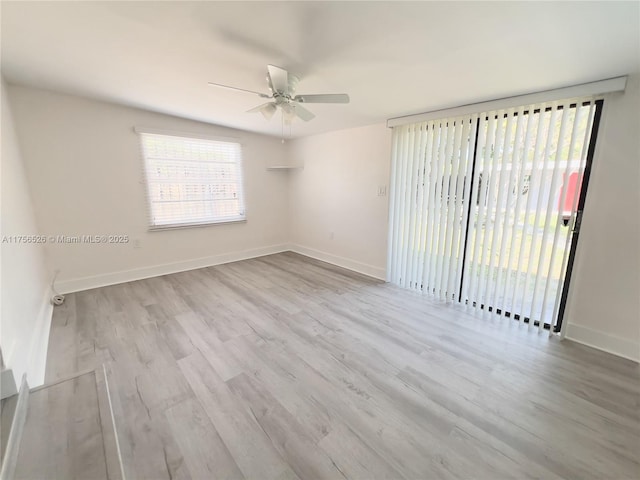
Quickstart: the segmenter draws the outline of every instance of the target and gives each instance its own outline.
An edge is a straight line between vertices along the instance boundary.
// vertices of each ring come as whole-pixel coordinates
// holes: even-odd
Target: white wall
[[[290,171],[290,222],[292,249],[296,251],[376,277],[385,279],[386,261],[388,195],[378,197],[378,186],[384,186],[388,189],[390,166],[391,132],[384,124],[337,131],[294,140],[289,143],[289,155],[293,164],[304,163],[304,169]]]
[[[569,322],[566,337],[640,361],[640,76],[629,77],[625,93],[610,94],[606,97],[589,186],[565,319]]]
[[[6,93],[6,86],[3,79],[1,85],[1,205],[0,290],[1,305],[0,328],[0,342],[6,366],[12,369],[17,383],[25,372],[30,386],[43,384],[52,306],[49,302],[51,275],[46,263],[44,246],[36,244],[12,243],[12,237],[18,235],[33,235],[38,233],[30,191],[14,126],[11,108]]]
[[[60,270],[58,288],[63,291],[73,291],[280,251],[286,247],[288,236],[286,173],[266,171],[267,164],[279,164],[285,150],[278,139],[97,101],[18,86],[8,86],[40,230],[46,235],[121,234],[140,241],[140,248],[134,248],[134,244],[110,245],[47,244],[46,249],[53,267]],[[146,203],[138,135],[133,130],[134,126],[239,138],[243,146],[244,173],[247,214],[247,223],[217,225],[168,231],[147,232]]]

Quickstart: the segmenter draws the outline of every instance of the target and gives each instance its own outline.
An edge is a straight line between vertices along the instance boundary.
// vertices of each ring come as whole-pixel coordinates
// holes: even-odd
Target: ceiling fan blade
[[[248,110],[248,113],[255,113],[260,112],[265,118],[268,122],[272,118],[275,113],[277,109],[275,102],[270,102],[261,105],[252,109]]]
[[[250,93],[255,94],[262,98],[271,98],[271,96],[269,95],[258,92],[240,88],[215,83],[211,82],[208,82],[209,85],[217,87],[222,88]]]
[[[349,95],[345,94],[313,94],[309,95],[298,95],[293,98],[293,101],[303,103],[337,103],[346,104],[350,102]]]
[[[316,117],[313,113],[299,105],[291,104],[293,105],[291,105],[294,110],[296,115],[304,121],[308,121]]]
[[[280,93],[288,94],[289,90],[289,75],[287,71],[279,67],[272,65],[268,65],[268,75],[269,83],[273,93],[279,92]]]

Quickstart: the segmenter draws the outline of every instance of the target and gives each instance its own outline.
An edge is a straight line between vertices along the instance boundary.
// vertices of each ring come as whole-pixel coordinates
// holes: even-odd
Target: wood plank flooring
[[[32,391],[29,395],[27,415],[19,449],[14,478],[23,480],[66,479],[108,479],[108,473],[102,425],[99,408],[98,388],[94,372],[89,372],[47,387]]]
[[[106,363],[127,479],[397,479],[500,478],[595,479],[640,478],[640,367],[635,363],[528,330],[527,326],[486,313],[467,312],[463,307],[446,305],[343,269],[291,253],[286,253],[72,294],[54,313],[47,369],[47,381]]]

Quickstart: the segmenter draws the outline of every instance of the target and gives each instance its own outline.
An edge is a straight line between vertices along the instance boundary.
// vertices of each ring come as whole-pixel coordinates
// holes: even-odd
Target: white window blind
[[[240,221],[245,220],[245,210],[242,186],[241,144],[232,142],[148,133],[140,133],[141,138],[148,200],[150,229],[155,229]]]
[[[516,107],[446,119],[428,121],[394,127],[393,137],[388,269],[388,280],[401,286],[434,295],[446,301],[453,301],[523,320],[542,329],[545,325],[553,327],[557,317],[590,139],[596,106],[593,98]]]

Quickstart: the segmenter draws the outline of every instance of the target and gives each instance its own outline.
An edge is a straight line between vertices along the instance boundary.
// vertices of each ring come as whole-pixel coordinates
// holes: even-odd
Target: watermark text
[[[33,234],[31,235],[4,235],[1,239],[2,244],[126,244],[130,242],[130,235],[118,234],[100,234],[64,235],[60,234],[56,235],[41,235]]]

